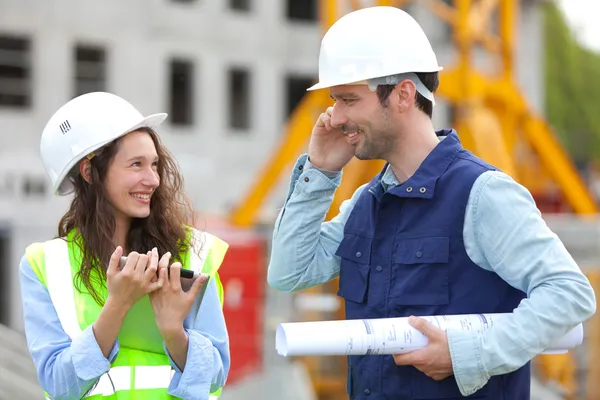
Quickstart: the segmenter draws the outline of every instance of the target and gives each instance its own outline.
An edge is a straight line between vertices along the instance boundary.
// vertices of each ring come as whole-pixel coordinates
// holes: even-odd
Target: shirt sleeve
[[[308,159],[306,154],[298,159],[292,174],[287,201],[281,210],[275,223],[270,260],[267,278],[270,286],[281,291],[296,291],[319,285],[339,276],[340,259],[335,253],[343,237],[345,224],[364,186],[357,189],[352,198],[343,202],[338,215],[328,222],[323,222],[333,200],[335,191],[341,182],[342,173],[322,171],[313,166]]]
[[[98,378],[108,371],[111,363],[116,357],[119,351],[119,345],[116,341],[107,359],[104,357],[90,326],[72,341],[63,329],[46,287],[41,283],[28,262],[27,257],[23,257],[20,264],[20,280],[23,308],[24,325],[27,342],[41,387],[55,400],[70,399],[79,399],[92,388]]]
[[[169,395],[191,400],[208,400],[209,394],[215,392],[225,384],[230,366],[230,360],[229,339],[215,281],[211,279],[202,300],[198,299],[184,322],[184,327],[189,338],[186,364],[183,372],[179,369],[169,355],[170,363],[175,372],[169,387]],[[164,346],[166,354],[168,354],[166,346]]]
[[[467,253],[474,263],[487,270],[495,272],[510,285],[524,292],[528,295],[511,314],[502,318],[498,324],[480,334],[451,330],[447,331],[455,378],[463,395],[470,395],[485,385],[491,376],[509,373],[521,367],[556,341],[577,325],[593,315],[597,307],[594,292],[588,280],[557,236],[548,228],[530,193],[506,174],[494,170],[481,175],[474,185],[468,202],[464,228],[464,240]]]

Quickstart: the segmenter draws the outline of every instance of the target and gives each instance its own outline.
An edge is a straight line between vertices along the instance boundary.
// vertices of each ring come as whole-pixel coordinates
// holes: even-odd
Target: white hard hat
[[[143,127],[154,128],[161,124],[167,117],[166,113],[155,114],[145,117],[132,105],[125,100],[113,94],[102,92],[93,92],[76,97],[68,102],[55,112],[46,125],[41,136],[40,149],[42,160],[53,185],[53,193],[60,195],[65,195],[70,193],[75,189],[68,175],[75,165],[86,156],[110,142],[126,134]]]
[[[319,82],[308,89],[310,91],[340,85],[362,82],[372,79],[407,73],[428,73],[443,70],[438,64],[436,56],[426,35],[416,20],[406,12],[396,7],[378,6],[363,8],[346,14],[333,24],[322,39],[319,57]]]

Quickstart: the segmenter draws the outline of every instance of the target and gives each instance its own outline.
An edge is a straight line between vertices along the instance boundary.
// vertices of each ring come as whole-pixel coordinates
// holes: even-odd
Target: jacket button
[[[426,192],[426,188],[425,187],[421,187],[420,190],[421,193],[425,193]]]
[[[383,266],[378,265],[376,268],[377,271],[380,272],[381,272],[383,268],[381,267]]]
[[[370,391],[368,388],[364,390],[364,394],[368,396],[369,394],[370,396]]]
[[[356,255],[356,257],[361,257],[362,255],[362,253],[361,252],[357,252]]]
[[[422,253],[421,251],[417,251],[416,253],[416,257],[419,258],[421,258],[423,254]]]
[[[305,177],[304,180],[305,182],[309,182],[310,178],[309,180],[309,177]]]

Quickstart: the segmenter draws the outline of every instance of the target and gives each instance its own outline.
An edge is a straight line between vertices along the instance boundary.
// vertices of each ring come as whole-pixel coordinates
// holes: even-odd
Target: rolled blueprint
[[[409,324],[407,317],[393,318],[285,323],[279,324],[276,333],[276,349],[279,355],[285,356],[328,355],[384,355],[405,353],[425,347],[428,342],[428,338]],[[495,324],[502,324],[502,317],[507,313],[496,313],[494,314],[477,314],[430,316],[419,317],[428,321],[442,330],[450,329],[480,333],[488,329]],[[583,342],[583,328],[581,323],[543,352],[549,354],[564,353]]]

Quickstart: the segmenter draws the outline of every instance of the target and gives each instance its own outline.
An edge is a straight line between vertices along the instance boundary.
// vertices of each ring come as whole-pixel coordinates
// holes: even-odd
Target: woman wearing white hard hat
[[[109,93],[89,93],[69,101],[50,118],[42,134],[40,153],[56,194],[74,196],[69,209],[59,222],[57,239],[29,245],[20,265],[25,329],[28,345],[46,398],[59,399],[98,398],[123,399],[169,399],[175,397],[187,399],[207,399],[224,385],[230,364],[229,345],[222,309],[222,289],[217,272],[228,246],[218,238],[188,226],[191,210],[182,191],[182,178],[173,158],[162,144],[155,130],[166,118],[166,113],[145,117],[124,99]],[[190,269],[197,280],[181,277]]]

